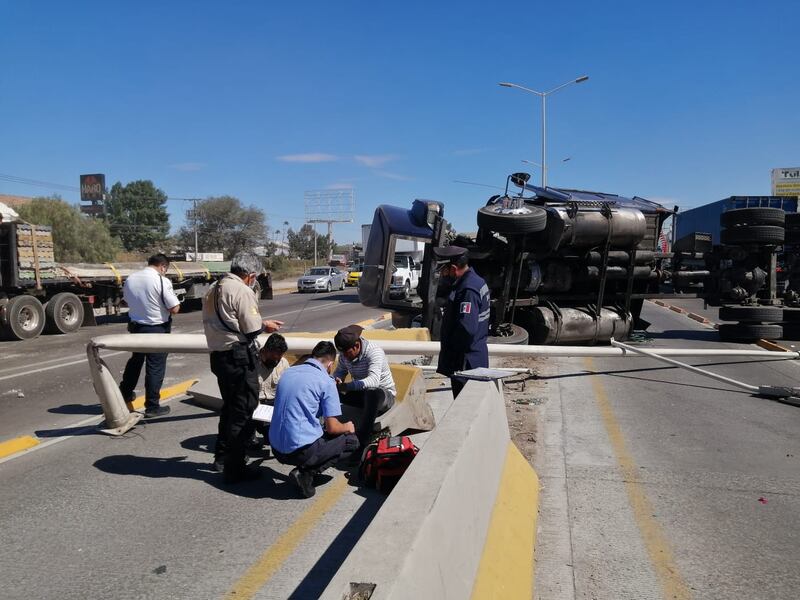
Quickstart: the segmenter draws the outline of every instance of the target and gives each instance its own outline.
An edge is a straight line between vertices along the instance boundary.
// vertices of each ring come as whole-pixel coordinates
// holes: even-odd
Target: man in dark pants
[[[257,477],[257,472],[246,470],[245,457],[245,444],[252,436],[255,426],[250,418],[258,403],[259,384],[258,377],[258,354],[253,340],[263,331],[271,332],[280,328],[283,322],[261,319],[256,296],[253,288],[263,267],[259,258],[251,253],[239,253],[232,259],[229,273],[212,285],[203,302],[203,324],[208,346],[211,351],[210,362],[212,372],[216,375],[223,400],[214,459],[214,469],[224,472],[225,482],[232,483]]]
[[[297,466],[289,474],[290,481],[296,486],[303,497],[309,498],[315,494],[313,479],[315,474],[320,473],[339,461],[348,459],[359,447],[353,423],[339,421],[342,412],[334,380],[330,377],[336,357],[336,349],[330,342],[322,341],[315,346],[310,357],[302,364],[287,369],[282,375],[278,383],[272,419],[269,430],[270,445],[278,462]],[[321,416],[324,420],[324,431],[319,420]]]
[[[396,396],[396,388],[387,358],[382,348],[373,344],[361,336],[364,328],[354,324],[340,329],[334,337],[334,343],[339,353],[338,365],[333,375],[343,404],[362,408],[362,414],[357,427],[357,435],[362,448],[369,443],[377,416],[383,414],[393,406]],[[349,373],[351,381],[343,381]]]
[[[437,372],[451,377],[451,384],[454,397],[458,395],[466,382],[451,376],[458,371],[488,366],[488,352],[487,341],[489,329],[490,305],[489,289],[485,282],[468,264],[467,252],[465,248],[454,246],[434,248],[435,255],[441,260],[448,261],[440,270],[441,277],[454,280],[445,306],[440,335],[440,351]]]
[[[130,275],[123,286],[123,297],[129,308],[129,319],[128,332],[136,334],[161,333],[170,333],[172,316],[180,311],[180,303],[173,290],[171,281],[164,276],[169,268],[170,260],[163,254],[155,254],[149,258],[147,267]],[[167,414],[171,409],[167,406],[160,406],[160,390],[165,374],[167,353],[133,353],[126,365],[119,388],[129,409],[133,410],[134,391],[141,373],[142,367],[146,362],[145,381],[145,417],[152,417]]]

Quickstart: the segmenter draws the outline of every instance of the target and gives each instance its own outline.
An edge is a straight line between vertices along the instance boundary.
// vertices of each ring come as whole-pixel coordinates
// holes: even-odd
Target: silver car
[[[297,282],[298,292],[313,292],[339,290],[345,289],[345,273],[334,267],[313,267],[300,277]]]

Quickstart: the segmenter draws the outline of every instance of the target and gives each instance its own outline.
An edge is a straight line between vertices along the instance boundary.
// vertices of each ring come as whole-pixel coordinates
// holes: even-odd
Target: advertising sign
[[[800,166],[793,168],[778,168],[772,170],[772,196],[800,196]]]
[[[80,176],[80,185],[81,201],[102,202],[105,190],[105,178],[104,174],[86,174]]]

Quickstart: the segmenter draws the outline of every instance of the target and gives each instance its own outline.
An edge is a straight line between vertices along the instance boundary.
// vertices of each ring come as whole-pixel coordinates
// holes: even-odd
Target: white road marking
[[[0,381],[34,374],[42,372],[83,363],[87,362],[85,355],[83,358],[53,365],[30,370],[25,366],[14,367],[0,371],[0,372],[19,371],[8,375],[0,376]],[[341,302],[331,302],[306,309],[306,307],[281,313],[273,314],[268,318],[274,318],[304,312],[315,312],[335,306],[341,305]],[[118,351],[101,354],[101,358],[105,358],[127,353],[122,351]],[[52,359],[44,361],[37,361],[36,365],[59,360],[64,360],[64,357],[57,359]],[[204,329],[198,329],[187,332],[190,333],[201,333]],[[78,357],[82,355],[74,355],[66,358]],[[180,332],[176,330],[176,333]]]

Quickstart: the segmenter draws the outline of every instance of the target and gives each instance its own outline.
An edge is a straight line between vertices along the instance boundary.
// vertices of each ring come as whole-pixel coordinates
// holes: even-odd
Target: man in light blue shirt
[[[277,386],[274,408],[269,430],[269,439],[272,450],[279,462],[296,466],[288,476],[304,497],[308,498],[314,495],[313,477],[339,461],[347,458],[360,447],[352,421],[341,422],[338,418],[342,413],[335,382],[330,376],[336,357],[337,351],[331,342],[321,341],[313,348],[311,357],[303,364],[290,368],[283,372]],[[321,417],[324,421],[324,429],[320,422]]]

